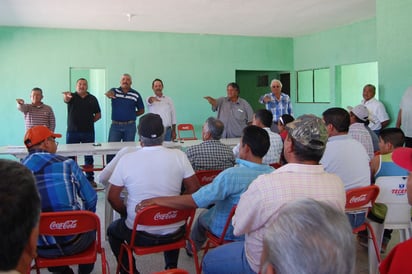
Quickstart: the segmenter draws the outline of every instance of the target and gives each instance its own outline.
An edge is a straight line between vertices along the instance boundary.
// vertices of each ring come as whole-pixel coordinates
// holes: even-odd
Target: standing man
[[[222,170],[234,166],[235,162],[235,158],[230,147],[220,142],[221,136],[224,130],[224,126],[221,121],[213,117],[209,117],[204,124],[202,128],[202,138],[203,142],[199,144],[188,147],[186,153],[192,166],[195,171],[202,170]]]
[[[174,105],[172,100],[170,97],[163,95],[162,91],[164,86],[162,80],[156,78],[152,83],[152,88],[154,92],[155,96],[148,97],[146,101],[149,112],[158,114],[161,116],[165,130],[164,141],[172,141],[176,139],[176,114]]]
[[[162,146],[164,130],[162,120],[158,114],[148,113],[140,118],[138,131],[142,148],[134,152],[127,153],[121,157],[109,180],[110,184],[108,198],[110,205],[123,217],[110,224],[107,233],[111,249],[117,259],[120,251],[121,244],[130,239],[136,214],[135,208],[142,200],[160,196],[172,196],[179,195],[183,185],[188,195],[199,189],[199,182],[185,154],[177,149],[170,149]],[[164,228],[154,227],[146,227],[136,238],[136,244],[148,246],[163,243],[169,243],[184,235],[184,231],[178,223]],[[179,249],[164,252],[166,268],[176,268],[179,254]],[[122,192],[126,188],[128,195],[126,204],[122,197]],[[126,254],[122,259],[123,265],[128,266],[128,259]],[[139,273],[135,268],[133,273]]]
[[[66,142],[67,144],[80,143],[91,143],[95,142],[95,136],[94,123],[101,118],[101,110],[97,98],[88,92],[88,84],[87,79],[81,78],[76,81],[76,92],[71,93],[70,91],[63,92],[63,98],[67,106],[68,113]],[[94,179],[94,172],[87,172],[86,176],[88,180],[93,187],[98,187]],[[94,161],[93,156],[89,155],[84,157],[85,165],[89,165],[92,166]]]
[[[47,127],[54,132],[55,128],[55,117],[52,108],[42,102],[43,96],[42,88],[34,87],[31,92],[31,104],[25,104],[24,99],[16,99],[17,103],[17,109],[22,112],[23,112],[25,121],[25,126],[27,130],[37,125],[43,125]]]
[[[234,235],[246,235],[244,242],[235,242],[220,246],[208,252],[203,260],[203,270],[204,274],[215,273],[223,273],[230,267],[231,273],[258,273],[261,265],[261,257],[263,249],[263,238],[268,225],[276,221],[278,210],[284,205],[290,202],[306,198],[311,198],[319,201],[323,201],[344,212],[346,198],[343,183],[337,175],[326,172],[319,162],[324,152],[328,136],[324,123],[321,119],[312,115],[303,115],[287,125],[288,135],[284,144],[284,152],[287,164],[268,174],[261,175],[254,180],[240,198],[232,223],[234,227]]]
[[[286,94],[281,92],[282,88],[282,83],[276,79],[271,80],[271,92],[263,95],[259,98],[259,103],[265,104],[266,109],[272,112],[273,116],[273,123],[271,126],[271,130],[278,133],[278,129],[277,127],[279,118],[284,114],[288,114],[293,116],[293,112],[290,97]]]
[[[97,196],[96,192],[91,186],[77,164],[73,159],[67,158],[56,154],[58,144],[54,138],[60,138],[61,134],[54,133],[44,126],[35,126],[27,131],[24,138],[24,143],[28,150],[29,155],[21,162],[32,171],[36,179],[36,183],[41,199],[42,212],[49,212],[79,210],[88,210],[94,212],[96,211]],[[95,239],[95,232],[93,231],[77,235],[62,237],[40,236],[38,243],[38,254],[43,257],[50,258],[55,258],[64,255],[71,255],[79,253],[88,248]],[[48,271],[60,273],[73,273],[69,266],[63,266],[59,267],[51,267]],[[79,274],[88,274],[92,272],[94,264],[84,264],[79,266]]]
[[[400,111],[399,109],[396,125],[396,127],[401,128],[405,134],[405,146],[407,147],[411,147],[412,149],[412,86],[405,91],[405,92],[401,100],[400,107]]]
[[[369,128],[374,131],[378,136],[380,131],[380,130],[384,128],[389,124],[390,120],[385,108],[382,102],[378,101],[375,97],[376,90],[375,86],[371,84],[367,84],[363,89],[363,97],[364,99],[360,102],[365,105],[370,113],[370,118]]]
[[[32,261],[37,255],[37,242],[39,231],[39,221],[41,209],[40,198],[35,185],[35,179],[31,171],[18,162],[2,159],[0,159],[0,234],[3,235],[0,239],[0,273],[18,274],[19,273],[23,274],[27,272],[31,265]]]
[[[222,135],[223,138],[236,138],[241,136],[243,128],[251,124],[253,116],[253,111],[249,103],[245,100],[239,97],[240,91],[238,84],[232,82],[227,85],[227,97],[221,97],[217,99],[207,96],[203,97],[212,105],[212,111],[218,111],[217,119],[221,120],[224,124],[224,131]]]
[[[112,123],[110,127],[108,140],[109,142],[134,141],[136,134],[136,118],[144,113],[144,106],[141,95],[135,90],[131,88],[132,83],[132,79],[130,75],[126,73],[122,75],[119,88],[112,88],[104,94],[111,100],[112,111],[111,120],[112,118]],[[115,155],[107,155],[107,162],[108,164]]]

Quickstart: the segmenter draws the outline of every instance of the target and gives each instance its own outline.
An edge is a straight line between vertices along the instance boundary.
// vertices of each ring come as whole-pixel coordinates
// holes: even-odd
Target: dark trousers
[[[96,238],[96,231],[93,231],[82,234],[69,244],[57,244],[45,247],[38,247],[37,252],[40,257],[49,258],[57,258],[63,256],[67,256],[77,254],[85,250],[93,243]],[[87,274],[91,273],[94,267],[94,263],[89,264],[83,264],[78,266],[78,274]],[[63,271],[69,267],[67,266],[62,266],[58,267],[53,267],[47,268],[51,272],[65,272]]]
[[[405,137],[405,147],[408,147],[412,148],[412,137]]]
[[[127,227],[125,223],[125,219],[121,218],[113,222],[109,227],[107,231],[108,238],[113,254],[118,258],[120,251],[121,244],[125,242],[130,242],[132,230]],[[135,245],[140,246],[152,246],[174,242],[179,239],[183,237],[185,232],[183,227],[176,232],[171,234],[163,235],[155,235],[140,231],[138,233],[135,239]],[[178,260],[179,254],[179,249],[164,252],[165,268],[176,268]],[[122,259],[122,263],[127,269],[129,264],[127,254],[125,254]],[[136,270],[135,261],[133,257],[133,264],[134,270]]]
[[[93,132],[72,132],[68,131],[66,137],[66,143],[68,144],[81,143],[94,143],[95,139],[95,133]],[[85,166],[86,165],[93,165],[94,162],[93,157],[94,156],[88,155],[84,157]],[[89,181],[94,181],[94,172],[88,172],[87,171],[86,176]]]

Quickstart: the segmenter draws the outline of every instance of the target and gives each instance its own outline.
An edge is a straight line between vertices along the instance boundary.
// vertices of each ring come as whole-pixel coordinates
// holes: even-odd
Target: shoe
[[[359,233],[357,239],[358,239],[358,243],[362,246],[366,248],[368,248],[368,237],[363,235],[359,235]]]
[[[188,257],[193,257],[193,253],[187,248],[185,248],[186,253]]]
[[[74,272],[70,267],[66,267],[63,271],[53,272],[51,273],[54,274],[74,274]]]

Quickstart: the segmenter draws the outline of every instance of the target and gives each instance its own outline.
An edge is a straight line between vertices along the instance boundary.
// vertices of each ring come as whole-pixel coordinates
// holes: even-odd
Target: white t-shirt
[[[109,181],[112,185],[123,187],[127,190],[127,215],[126,224],[128,228],[132,229],[134,221],[136,215],[135,210],[136,205],[145,199],[163,196],[175,196],[180,194],[183,180],[194,175],[193,169],[185,153],[177,149],[171,149],[160,146],[144,147],[134,152],[125,154],[118,162]],[[175,224],[170,226],[154,227],[153,226],[147,227],[139,226],[137,230],[143,230],[155,234],[167,234],[175,231],[181,224]]]
[[[412,86],[405,91],[405,92],[401,100],[400,107],[402,111],[401,120],[401,128],[404,132],[407,137],[412,137]]]

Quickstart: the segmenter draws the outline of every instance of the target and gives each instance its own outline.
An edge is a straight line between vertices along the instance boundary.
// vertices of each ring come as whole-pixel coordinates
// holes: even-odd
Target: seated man
[[[56,134],[51,131],[46,126],[35,126],[27,131],[23,141],[28,149],[29,155],[21,162],[32,171],[36,179],[37,188],[40,194],[42,207],[43,212],[82,210],[96,211],[97,196],[95,191],[75,161],[72,159],[55,154],[57,150],[57,143],[54,138],[60,138],[62,134]],[[43,257],[51,258],[66,255],[70,255],[78,253],[88,248],[95,238],[95,231],[82,234],[58,238],[47,236],[40,236],[38,243],[38,254]],[[74,273],[68,265],[64,267],[50,267],[49,271],[56,273]],[[79,265],[79,274],[89,273],[93,270],[94,264]],[[81,205],[78,199],[78,197],[82,201]]]
[[[348,222],[345,214],[341,211],[325,203],[310,199],[304,199],[286,204],[279,211],[275,221],[266,230],[263,241],[264,249],[261,260],[262,264],[260,273],[265,274],[314,273],[326,273],[343,274],[354,273],[355,269],[356,255],[356,250],[351,227]]]
[[[245,242],[236,242],[223,245],[208,252],[203,261],[203,270],[204,274],[213,273],[224,273],[229,266],[232,273],[257,273],[260,268],[260,260],[263,249],[263,235],[267,226],[276,220],[278,210],[285,204],[299,199],[310,198],[327,202],[343,212],[346,200],[345,190],[341,179],[336,175],[325,172],[323,166],[318,163],[324,152],[327,140],[327,132],[323,121],[319,118],[312,115],[303,115],[287,125],[288,135],[284,144],[285,157],[288,163],[269,174],[261,175],[254,180],[240,198],[235,215],[232,221],[234,228],[234,235],[241,235],[246,234]]]
[[[186,151],[187,156],[192,166],[195,171],[202,170],[222,170],[231,167],[235,164],[235,157],[234,157],[230,147],[220,142],[221,137],[225,127],[221,121],[213,117],[209,117],[204,124],[202,130],[202,137],[203,143],[189,147]]]
[[[175,196],[180,194],[183,182],[185,193],[194,193],[199,187],[199,182],[185,154],[177,149],[170,149],[162,146],[164,130],[162,120],[158,114],[148,113],[140,118],[139,122],[138,131],[142,148],[122,156],[117,164],[109,181],[109,187],[108,200],[111,205],[122,217],[111,224],[107,231],[109,242],[114,255],[118,257],[121,244],[130,240],[136,214],[135,210],[137,205],[144,199],[161,196]],[[152,227],[146,229],[136,237],[135,245],[154,245],[172,242],[184,235],[184,229],[177,225],[163,229]],[[179,249],[164,252],[166,268],[176,268],[179,254]],[[121,196],[123,189],[127,190],[128,195],[126,205]],[[128,259],[126,254],[122,259],[124,265],[128,266]],[[138,273],[135,268],[133,273]]]
[[[358,105],[353,108],[350,108],[350,124],[348,132],[349,136],[358,141],[364,146],[368,154],[370,160],[373,158],[374,154],[373,140],[371,135],[367,129],[369,122],[368,118],[369,114],[368,109],[363,105]]]
[[[270,128],[272,123],[273,117],[272,113],[268,110],[264,109],[260,109],[255,112],[253,116],[252,124],[256,126],[260,127],[266,130],[269,135],[270,141],[270,145],[269,149],[265,155],[262,160],[263,164],[268,164],[279,163],[281,155],[283,148],[283,142],[279,134],[274,132]],[[236,157],[239,157],[239,144],[233,148],[233,152]]]
[[[38,226],[41,207],[39,195],[35,185],[35,179],[30,170],[17,162],[8,160],[0,159],[0,236],[0,268],[0,273],[18,273],[25,274],[29,268],[34,257],[36,257],[36,245],[38,237]]]
[[[248,126],[244,128],[240,146],[240,159],[237,159],[238,166],[226,169],[222,172],[209,184],[204,186],[191,195],[187,195],[167,197],[159,197],[146,200],[141,203],[141,207],[156,204],[176,208],[195,208],[200,207],[205,208],[212,204],[216,204],[211,208],[201,213],[197,219],[192,229],[191,236],[198,252],[206,240],[206,229],[217,235],[221,235],[223,229],[232,207],[238,203],[240,196],[247,188],[252,181],[259,175],[272,172],[274,168],[262,164],[262,158],[266,153],[269,147],[269,137],[266,131],[256,126]],[[225,237],[228,240],[243,240],[243,235],[236,237],[233,234],[233,227],[230,226]],[[189,244],[187,249],[188,255],[193,254]]]

